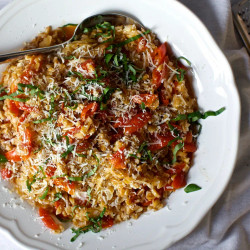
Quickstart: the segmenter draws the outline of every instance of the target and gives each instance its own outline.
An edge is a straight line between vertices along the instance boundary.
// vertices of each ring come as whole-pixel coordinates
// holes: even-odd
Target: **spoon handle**
[[[0,62],[17,57],[22,56],[29,54],[42,53],[48,53],[56,50],[62,47],[63,47],[64,43],[62,44],[55,45],[48,47],[38,48],[27,50],[16,52],[5,54],[0,54]]]

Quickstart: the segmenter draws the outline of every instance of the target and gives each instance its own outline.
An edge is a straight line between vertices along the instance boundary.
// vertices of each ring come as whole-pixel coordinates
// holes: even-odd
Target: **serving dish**
[[[88,233],[73,243],[70,243],[71,231],[67,231],[61,235],[53,235],[38,222],[37,212],[31,209],[28,204],[20,202],[18,198],[6,191],[7,182],[0,181],[0,198],[4,205],[0,207],[0,224],[3,229],[9,231],[20,244],[26,247],[46,249],[68,249],[82,246],[86,249],[100,248],[135,249],[163,249],[186,235],[193,229],[220,196],[229,180],[233,169],[237,151],[239,124],[239,100],[231,70],[225,58],[205,28],[191,12],[179,3],[175,1],[162,1],[155,5],[153,1],[147,0],[128,1],[123,3],[112,0],[105,3],[99,0],[95,0],[91,2],[76,0],[69,2],[65,0],[43,1],[29,0],[25,1],[15,1],[0,12],[1,53],[7,53],[22,47],[23,42],[28,41],[50,24],[56,27],[70,22],[77,23],[86,17],[97,13],[114,12],[125,13],[137,18],[147,27],[157,34],[161,41],[167,40],[177,56],[183,55],[192,62],[193,71],[191,76],[199,106],[203,110],[216,110],[225,105],[226,111],[218,117],[203,121],[203,130],[199,140],[199,148],[189,175],[188,183],[195,183],[203,188],[198,192],[187,194],[182,189],[175,192],[169,199],[166,206],[158,212],[152,212],[142,216],[139,220],[126,222],[117,225],[98,234]]]

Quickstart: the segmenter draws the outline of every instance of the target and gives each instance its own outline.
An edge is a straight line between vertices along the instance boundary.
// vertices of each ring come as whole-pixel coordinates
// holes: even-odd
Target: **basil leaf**
[[[184,80],[184,76],[186,72],[184,69],[181,68],[176,71],[180,72],[180,74],[176,74],[176,77],[179,82],[182,82]]]
[[[226,108],[224,107],[220,108],[219,110],[215,111],[208,111],[202,114],[200,111],[198,111],[188,114],[188,119],[189,121],[194,122],[200,119],[205,119],[210,116],[216,116],[220,114],[225,111]]]
[[[87,178],[93,175],[94,175],[97,170],[98,166],[95,166],[94,169],[93,169],[89,172],[88,172],[86,176]]]
[[[39,168],[43,175],[43,178],[47,178],[46,177],[44,170],[42,166],[39,166]]]
[[[61,154],[61,158],[66,158],[66,156],[72,152],[74,150],[75,146],[76,145],[70,145],[67,149],[67,151]]]
[[[204,113],[199,112],[201,111],[196,111],[192,113],[186,114],[180,114],[176,117],[170,120],[173,121],[177,121],[184,120],[188,119],[191,122],[195,122],[199,120],[200,119],[205,119],[210,116],[216,116],[220,114],[225,111],[225,110],[227,108],[223,107],[216,111],[207,111]]]
[[[141,109],[144,110],[145,110],[145,103],[143,101],[141,104]]]
[[[178,57],[177,60],[179,60],[183,59],[187,62],[189,66],[191,66],[191,62],[186,58],[182,56]]]
[[[113,54],[106,54],[105,57],[105,63],[108,64],[112,58],[113,56]]]
[[[176,141],[182,139],[179,137],[177,137],[168,142],[167,146],[171,146],[172,143]]]
[[[119,66],[118,59],[117,53],[114,57],[114,64],[118,67]]]
[[[87,194],[89,198],[90,201],[92,197],[91,198],[91,193],[92,189],[89,187],[88,186],[87,193]]]
[[[65,56],[64,59],[69,60],[76,59],[76,57],[71,55],[72,56]]]
[[[8,161],[6,157],[4,155],[0,154],[0,163],[4,163]]]
[[[86,158],[88,156],[85,154],[77,154],[79,153],[75,154],[79,157],[83,157]]]
[[[174,164],[176,162],[177,158],[176,156],[178,151],[184,147],[184,143],[183,142],[178,144],[177,144],[174,149],[173,152],[173,157],[172,164]]]
[[[189,185],[185,187],[184,191],[187,193],[188,193],[200,190],[202,188],[195,184],[189,184]]]
[[[74,181],[83,181],[84,177],[83,176],[75,177],[68,177],[70,176],[66,177],[69,179],[67,180]]]
[[[70,23],[66,24],[62,26],[61,27],[61,28],[69,26],[77,26],[78,24],[77,24]]]
[[[136,75],[136,71],[132,65],[130,64],[129,63],[128,67],[130,71],[131,71],[134,76]]]
[[[135,154],[129,154],[129,157],[134,157],[132,158],[141,159]]]
[[[40,120],[33,121],[33,123],[37,124],[42,123],[47,121],[51,121],[52,117],[47,117],[49,118],[45,118]]]
[[[5,100],[7,99],[20,102],[25,102],[30,99],[28,98],[21,98],[15,97],[21,93],[18,91],[15,92],[9,95],[5,95],[0,97],[0,100]]]
[[[144,35],[150,33],[150,30],[148,30],[146,31],[141,34],[139,34],[126,40],[121,42],[117,44],[115,44],[115,47],[123,47],[125,45],[138,39]]]
[[[86,216],[91,223],[91,224],[81,228],[76,229],[72,228],[72,233],[76,234],[75,235],[75,236],[71,238],[71,242],[73,242],[78,238],[80,234],[84,233],[84,234],[90,231],[94,232],[95,233],[100,232],[102,228],[102,220],[106,210],[106,208],[105,207],[98,217],[94,218],[95,217],[89,217],[87,212],[86,215]]]
[[[49,190],[49,186],[48,185],[45,191],[42,196],[38,197],[41,201],[42,200],[46,198]]]
[[[54,194],[56,195],[54,197],[56,198],[52,201],[55,202],[61,199],[62,197],[62,193],[60,192]]]
[[[73,71],[68,71],[67,76],[77,76],[82,82],[84,79],[83,75],[79,72]]]

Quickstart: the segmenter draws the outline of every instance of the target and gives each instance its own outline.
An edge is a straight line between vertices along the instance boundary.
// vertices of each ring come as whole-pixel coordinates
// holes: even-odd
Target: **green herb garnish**
[[[60,192],[56,193],[55,193],[54,199],[53,202],[55,202],[61,199],[62,197],[62,193]]]
[[[42,200],[46,198],[49,190],[49,186],[48,185],[45,191],[42,196],[38,197],[41,201]]]
[[[140,105],[142,110],[145,110],[146,106],[145,108],[145,103],[143,102],[142,101],[141,105]]]
[[[188,120],[190,122],[195,122],[199,120],[200,119],[205,119],[210,116],[216,116],[222,113],[227,108],[223,107],[216,111],[208,111],[204,113],[199,112],[201,111],[196,111],[192,113],[186,114],[181,114],[176,117],[170,120],[173,121]]]
[[[176,161],[177,159],[176,155],[177,157],[177,152],[184,147],[184,142],[177,144],[174,149],[173,152],[173,158],[172,163],[173,165]]]
[[[0,154],[0,163],[4,163],[8,161],[6,157],[4,155]]]
[[[150,33],[150,30],[148,30],[146,31],[141,34],[139,34],[126,40],[114,45],[116,47],[122,47],[127,44],[136,40],[140,38],[144,35]]]
[[[71,238],[71,242],[74,242],[79,236],[79,235],[84,233],[84,234],[90,231],[97,233],[101,231],[102,227],[102,221],[104,214],[106,210],[106,208],[105,207],[98,217],[95,218],[91,217],[88,216],[88,213],[86,213],[86,217],[87,217],[90,223],[90,225],[80,228],[76,229],[72,228],[72,233],[76,234],[75,235],[75,236]]]
[[[177,58],[177,61],[182,59],[186,61],[187,62],[189,66],[191,66],[191,62],[186,58],[182,56],[181,56]]]
[[[202,188],[195,184],[189,184],[189,185],[185,187],[184,191],[187,193],[188,193],[200,190]]]

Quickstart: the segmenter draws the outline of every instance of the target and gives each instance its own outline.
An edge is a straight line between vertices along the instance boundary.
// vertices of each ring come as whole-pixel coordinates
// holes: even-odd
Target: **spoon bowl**
[[[38,48],[27,50],[16,52],[5,54],[0,54],[0,62],[3,62],[9,59],[10,59],[29,54],[44,53],[49,53],[53,51],[55,51],[63,47],[70,42],[71,42],[80,38],[83,33],[84,29],[85,28],[89,28],[94,26],[97,24],[104,22],[109,22],[113,25],[121,25],[130,24],[130,25],[134,24],[138,29],[142,28],[146,28],[140,23],[134,19],[128,16],[120,14],[114,13],[108,13],[106,14],[99,14],[91,16],[86,18],[80,23],[77,26],[72,37],[68,40],[62,43],[55,45],[47,47]]]

